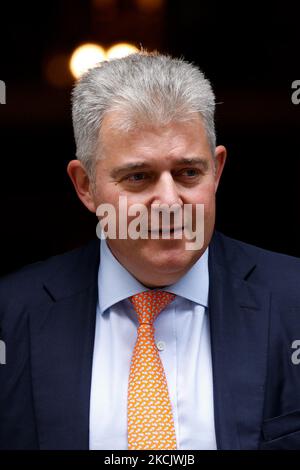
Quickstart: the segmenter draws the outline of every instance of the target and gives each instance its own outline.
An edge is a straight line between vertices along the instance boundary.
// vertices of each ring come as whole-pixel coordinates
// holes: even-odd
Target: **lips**
[[[152,233],[157,233],[161,234],[166,233],[172,233],[182,231],[184,230],[184,227],[180,226],[181,227],[171,227],[160,229],[154,230],[150,230],[147,232]]]

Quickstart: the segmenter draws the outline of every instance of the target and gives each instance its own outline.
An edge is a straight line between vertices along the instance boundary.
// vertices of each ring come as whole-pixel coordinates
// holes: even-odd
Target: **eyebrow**
[[[129,171],[141,170],[150,168],[152,166],[145,162],[132,162],[122,166],[114,168],[110,173],[110,177],[116,178]],[[202,167],[203,171],[207,171],[209,167],[209,163],[206,159],[199,157],[194,157],[186,158],[188,157],[183,157],[175,160],[175,165],[194,165]]]

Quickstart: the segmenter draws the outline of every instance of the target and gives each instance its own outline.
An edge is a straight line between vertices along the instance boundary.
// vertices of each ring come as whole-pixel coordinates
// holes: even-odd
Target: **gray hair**
[[[121,130],[129,131],[135,127],[141,128],[148,125],[164,125],[178,121],[188,121],[200,115],[206,131],[213,156],[216,143],[214,123],[215,97],[210,84],[198,67],[181,59],[173,58],[169,56],[142,51],[123,58],[104,62],[84,74],[74,87],[72,95],[72,111],[74,132],[76,144],[76,155],[91,177],[97,153],[99,158],[101,144],[100,133],[101,125],[106,114],[112,111],[118,112],[114,126]]]

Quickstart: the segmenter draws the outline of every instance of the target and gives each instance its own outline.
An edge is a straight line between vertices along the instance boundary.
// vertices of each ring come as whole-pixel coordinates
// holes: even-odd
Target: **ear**
[[[87,173],[81,162],[77,160],[73,160],[69,162],[67,168],[67,172],[73,184],[77,194],[79,198],[88,209],[95,214],[96,210],[91,183]]]
[[[219,184],[219,183],[224,167],[227,155],[227,152],[225,147],[221,145],[216,147],[215,152],[215,190],[216,192]]]

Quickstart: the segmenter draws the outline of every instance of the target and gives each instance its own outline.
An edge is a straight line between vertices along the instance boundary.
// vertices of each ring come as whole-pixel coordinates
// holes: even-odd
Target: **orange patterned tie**
[[[138,317],[139,323],[137,338],[133,353],[129,377],[128,394],[128,450],[140,449],[144,450],[165,449],[176,449],[176,438],[171,405],[164,369],[155,343],[153,323],[160,312],[174,299],[176,295],[163,291],[147,291],[130,297]]]

